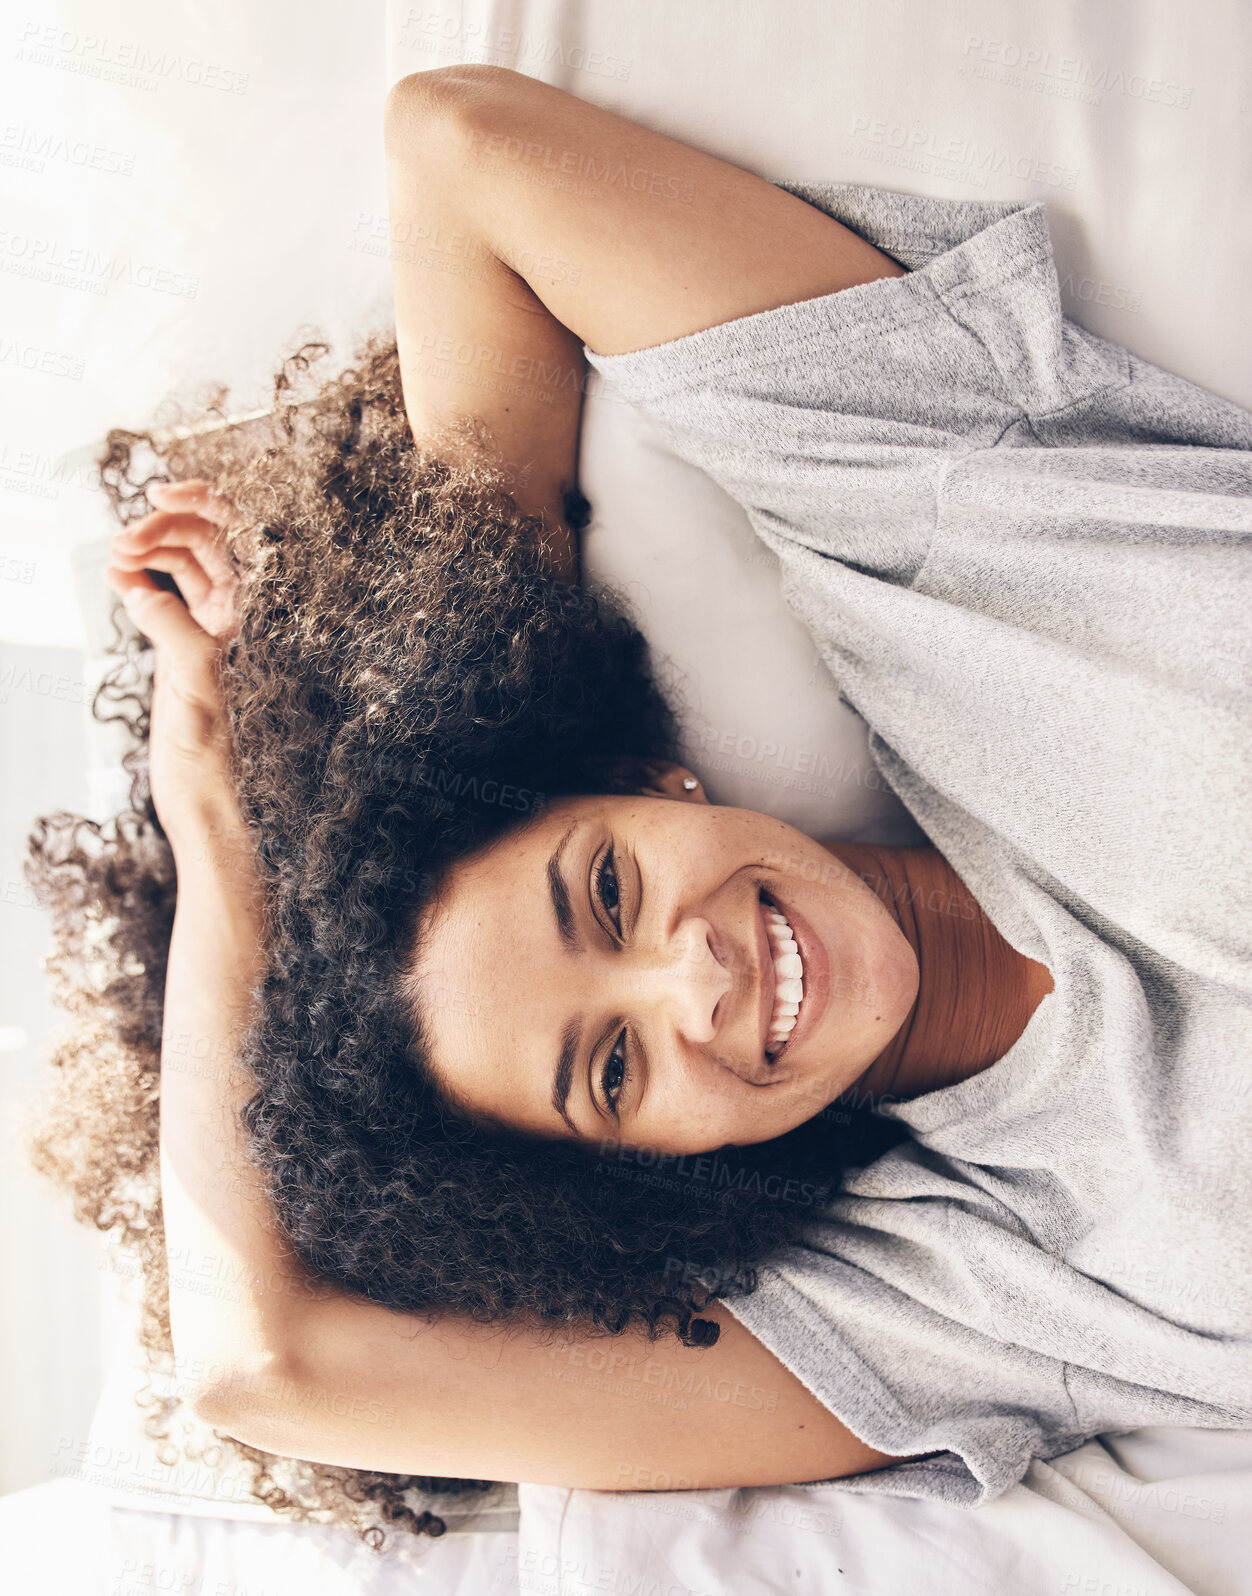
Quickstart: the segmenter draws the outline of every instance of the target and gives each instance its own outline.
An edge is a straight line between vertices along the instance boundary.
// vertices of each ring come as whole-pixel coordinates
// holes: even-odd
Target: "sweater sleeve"
[[[1128,356],[1063,317],[1044,207],[931,200],[844,185],[787,185],[912,268],[904,277],[883,279],[743,317],[650,348],[608,357],[585,349],[588,361],[622,397],[653,419],[674,451],[706,471],[752,515],[759,529],[799,543],[813,543],[819,517],[822,551],[887,580],[910,582],[926,555],[944,475],[965,455],[995,446],[1011,430],[1128,381]]]
[[[909,1141],[847,1179],[844,1190],[809,1225],[803,1243],[781,1250],[758,1268],[757,1290],[725,1306],[836,1415],[865,1442],[887,1453],[932,1455],[841,1481],[843,1488],[979,1505],[1002,1493],[1024,1475],[1033,1458],[1051,1459],[1097,1434],[1168,1423],[1213,1428],[1246,1426],[1249,1411],[1229,1400],[1246,1383],[1246,1343],[1199,1337],[1067,1262],[1005,1199],[1012,1178]],[[1060,1184],[1049,1184],[1050,1207],[1069,1202]]]

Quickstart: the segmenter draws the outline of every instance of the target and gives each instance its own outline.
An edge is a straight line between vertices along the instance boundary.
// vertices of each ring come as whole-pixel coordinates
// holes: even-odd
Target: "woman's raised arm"
[[[472,415],[484,421],[499,451],[510,489],[522,510],[545,517],[556,574],[572,582],[578,575],[578,540],[566,521],[565,499],[577,485],[577,451],[586,366],[579,338],[555,318],[525,279],[500,259],[486,241],[475,195],[460,178],[457,133],[439,87],[440,72],[404,78],[389,95],[385,116],[393,287],[398,351],[406,411],[415,439],[455,456],[460,444],[442,438],[443,428]],[[558,261],[551,270],[574,270]]]
[[[837,221],[759,176],[513,70],[485,65],[459,65],[410,75],[391,89],[385,116],[396,320],[406,406],[415,437],[424,438],[445,422],[476,414],[487,423],[515,480],[521,507],[542,512],[559,534],[564,575],[576,574],[576,546],[562,515],[563,494],[576,485],[578,431],[586,366],[581,345],[607,355],[655,345],[735,318],[903,273],[904,268]]]
[[[864,1444],[719,1303],[703,1314],[721,1326],[717,1345],[703,1349],[684,1348],[671,1334],[650,1345],[641,1329],[606,1337],[572,1328],[556,1333],[522,1321],[482,1326],[460,1312],[438,1316],[403,1313],[341,1296],[294,1305],[288,1358],[255,1371],[242,1368],[233,1386],[221,1385],[197,1409],[217,1430],[272,1453],[347,1467],[424,1476],[502,1480],[606,1490],[658,1490],[795,1483],[856,1474],[899,1461]]]
[[[224,514],[204,482],[149,489],[158,510],[117,535],[108,576],[137,625],[153,642],[155,666],[148,767],[152,798],[176,862],[178,894],[166,972],[161,1064],[160,1145],[162,1205],[169,1278],[169,1311],[179,1382],[190,1402],[240,1365],[266,1366],[278,1307],[285,1308],[294,1291],[318,1291],[281,1234],[261,1178],[248,1161],[240,1110],[255,1091],[255,1080],[236,1062],[237,1045],[262,963],[263,897],[251,836],[239,815],[231,764],[229,730],[218,683],[222,640],[234,630],[233,576],[212,540]],[[150,570],[174,571],[186,595],[158,590]]]

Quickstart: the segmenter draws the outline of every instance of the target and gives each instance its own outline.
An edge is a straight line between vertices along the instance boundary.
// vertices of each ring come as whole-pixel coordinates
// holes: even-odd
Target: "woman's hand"
[[[181,848],[222,848],[234,854],[247,845],[234,785],[228,722],[218,682],[223,641],[237,628],[234,606],[235,581],[222,543],[221,522],[208,519],[208,510],[218,511],[205,483],[186,483],[159,495],[171,504],[118,535],[106,575],[137,627],[153,642],[154,682],[149,734],[149,781],[154,807],[177,858]],[[145,568],[170,571],[188,599],[157,586]]]
[[[200,478],[177,483],[152,483],[146,493],[157,509],[127,526],[114,537],[110,565],[119,573],[141,576],[145,570],[163,571],[175,579],[193,620],[211,636],[224,641],[237,630],[236,603],[238,576],[227,545],[226,534],[232,519],[232,509]],[[159,592],[156,584],[147,580],[146,587]]]

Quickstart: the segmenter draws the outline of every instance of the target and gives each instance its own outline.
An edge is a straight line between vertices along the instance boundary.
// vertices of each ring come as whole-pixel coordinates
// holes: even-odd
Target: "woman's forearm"
[[[492,247],[490,223],[475,180],[477,161],[469,160],[471,131],[453,113],[439,70],[406,77],[389,94],[385,122],[396,332],[406,410],[416,440],[437,440],[445,455],[458,452],[442,428],[474,415],[486,426],[497,449],[510,492],[524,512],[544,517],[555,573],[576,582],[579,570],[578,530],[566,518],[566,494],[576,489],[580,418],[587,371],[580,338],[553,316],[522,271],[577,274],[579,265],[526,251],[508,261]]]
[[[258,1171],[248,1162],[241,1109],[255,1091],[255,1079],[238,1061],[238,1047],[260,969],[263,925],[258,877],[248,834],[228,806],[174,845],[179,888],[166,980],[161,1076],[160,1147],[163,1212],[169,1268],[171,1325],[181,1394],[193,1403],[267,1369],[286,1318],[302,1296],[306,1302],[318,1290],[283,1241]]]

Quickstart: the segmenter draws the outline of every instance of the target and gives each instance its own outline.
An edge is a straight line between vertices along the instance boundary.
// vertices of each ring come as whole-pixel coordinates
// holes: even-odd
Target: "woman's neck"
[[[919,993],[900,1030],[854,1085],[858,1103],[908,1099],[967,1078],[997,1062],[1019,1038],[1042,998],[1054,988],[1047,967],[1018,953],[997,931],[950,865],[934,847],[895,847],[832,843],[825,845],[873,889],[893,915],[918,958]]]

